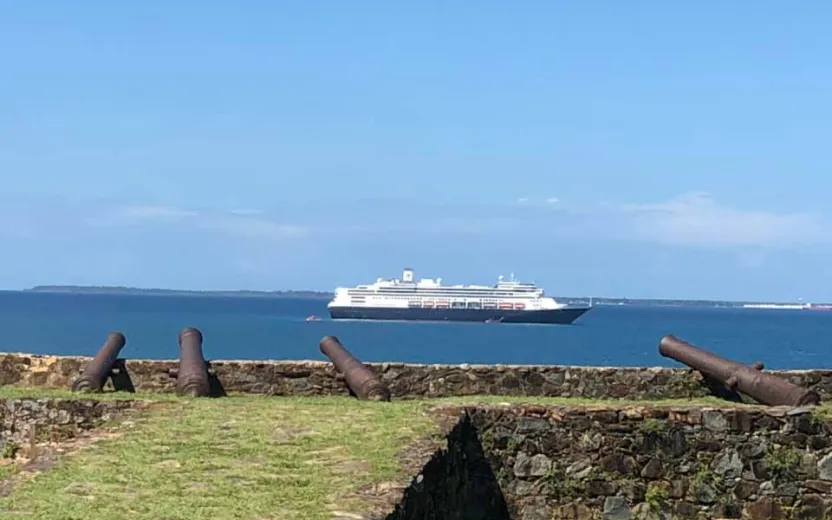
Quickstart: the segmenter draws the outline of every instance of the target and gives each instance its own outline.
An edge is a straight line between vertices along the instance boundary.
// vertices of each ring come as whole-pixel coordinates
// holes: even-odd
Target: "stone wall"
[[[516,520],[651,519],[673,518],[820,519],[832,517],[832,426],[806,409],[765,408],[741,406],[723,409],[681,408],[634,408],[490,407],[465,408],[463,420],[471,423],[507,503],[510,517]],[[449,444],[470,441],[473,435],[449,440]]]
[[[90,430],[128,408],[132,408],[137,402],[127,400],[119,401],[98,401],[90,399],[52,399],[8,398],[0,402],[0,449],[4,458],[12,458],[16,449],[41,442],[56,441],[74,437],[79,431]]]
[[[441,397],[473,395],[546,396],[647,399],[700,397],[711,393],[698,373],[686,369],[484,365],[426,365],[391,363],[369,364],[391,388],[393,398]],[[217,380],[227,392],[237,392],[287,396],[344,395],[348,392],[341,375],[337,374],[330,363],[315,361],[212,361],[211,365]],[[0,385],[68,389],[89,358],[79,357],[41,356],[25,354],[0,354]],[[146,392],[153,391],[171,392],[175,390],[175,380],[168,375],[170,369],[178,366],[175,360],[127,360],[125,374],[118,378],[118,385]],[[832,371],[771,372],[818,391],[823,399],[832,397]]]

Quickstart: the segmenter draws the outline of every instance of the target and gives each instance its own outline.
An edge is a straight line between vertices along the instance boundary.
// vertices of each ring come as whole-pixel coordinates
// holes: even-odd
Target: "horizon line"
[[[335,292],[331,290],[298,289],[185,289],[112,285],[41,284],[22,289],[8,289],[0,288],[0,292],[17,293],[30,293],[34,292],[47,293],[88,293],[94,291],[116,292],[120,291],[124,293],[137,292],[183,293],[208,295],[215,294],[241,294],[248,293],[252,294],[271,295],[291,293],[304,293],[318,295],[331,295]],[[672,302],[699,302],[737,304],[807,304],[800,298],[793,300],[752,300],[730,299],[685,298],[645,297],[601,296],[572,296],[562,295],[558,298],[573,299],[587,299]],[[826,305],[823,301],[816,305]]]

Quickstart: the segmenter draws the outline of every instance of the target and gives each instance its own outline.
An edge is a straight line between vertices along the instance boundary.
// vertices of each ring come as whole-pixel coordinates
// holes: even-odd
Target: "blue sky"
[[[832,235],[828,202],[832,191],[827,143],[832,127],[831,6],[822,2],[640,3],[506,2],[181,2],[5,2],[0,10],[0,288],[21,288],[37,284],[94,284],[206,289],[325,289],[399,274],[403,266],[456,283],[488,282],[510,272],[545,286],[552,294],[782,300],[832,300]]]

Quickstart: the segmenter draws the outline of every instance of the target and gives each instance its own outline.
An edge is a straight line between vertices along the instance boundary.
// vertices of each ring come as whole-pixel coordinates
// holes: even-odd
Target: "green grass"
[[[441,398],[422,402],[429,402],[434,405],[453,404],[498,404],[502,403],[517,404],[545,405],[554,406],[560,405],[565,406],[609,406],[613,407],[632,406],[689,406],[693,405],[706,406],[730,406],[735,403],[729,403],[724,400],[714,397],[704,397],[693,399],[659,399],[655,400],[635,399],[602,399],[580,398],[519,396],[465,396],[461,397]]]
[[[110,520],[237,519],[254,520],[277,519],[331,519],[335,511],[363,513],[368,506],[353,493],[365,484],[395,481],[404,483],[413,475],[405,473],[398,459],[402,448],[422,439],[435,437],[438,430],[428,411],[436,405],[519,403],[549,405],[668,406],[687,405],[734,406],[714,398],[648,401],[483,396],[381,403],[365,402],[346,397],[296,398],[253,396],[232,396],[220,399],[190,399],[168,394],[105,393],[87,396],[102,400],[139,398],[157,403],[120,424],[118,437],[104,439],[58,461],[57,465],[36,475],[33,480],[16,480],[11,495],[0,499],[0,518]],[[29,397],[78,398],[68,391],[35,390],[0,387],[0,398]],[[13,471],[13,466],[0,464],[0,480]]]
[[[134,519],[330,519],[334,510],[360,512],[360,504],[347,496],[362,484],[405,478],[396,457],[403,446],[430,435],[436,428],[430,418],[420,412],[420,403],[366,403],[347,398],[288,399],[253,397],[233,397],[216,400],[178,399],[144,412],[119,438],[103,440],[59,462],[56,466],[38,475],[33,481],[18,483],[9,498],[0,499],[2,518],[50,519],[59,518]]]

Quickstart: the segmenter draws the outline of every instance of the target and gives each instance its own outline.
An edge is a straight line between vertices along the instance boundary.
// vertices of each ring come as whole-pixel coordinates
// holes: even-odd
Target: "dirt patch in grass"
[[[32,479],[38,474],[53,467],[61,457],[67,456],[100,440],[115,437],[115,432],[86,432],[75,438],[61,442],[36,446],[27,456],[16,458],[8,461],[3,465],[4,471],[0,471],[0,497],[7,497],[19,483]]]

